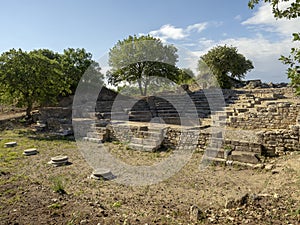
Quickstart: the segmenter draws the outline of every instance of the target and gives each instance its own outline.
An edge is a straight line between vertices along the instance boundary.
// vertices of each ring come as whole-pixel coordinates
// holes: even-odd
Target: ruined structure
[[[208,99],[214,99],[214,90],[200,90],[193,92],[189,91],[184,93],[169,93],[137,99],[125,97],[105,88],[101,90],[95,107],[86,107],[82,110],[82,105],[73,106],[73,125],[76,129],[77,137],[93,141],[100,141],[119,140],[133,150],[154,151],[162,147],[173,149],[180,148],[187,151],[192,150],[203,151],[206,159],[212,161],[230,164],[240,164],[252,166],[263,163],[265,157],[282,155],[292,151],[298,151],[300,146],[300,98],[294,96],[292,88],[285,85],[259,86],[256,81],[254,89],[249,89],[249,84],[246,88],[231,90],[223,90],[224,104],[212,108]],[[61,111],[63,115],[60,119],[57,113],[53,108],[48,111],[55,111],[44,117],[49,129],[54,129],[54,124],[61,129],[70,123],[70,116],[72,112],[70,107],[63,107]],[[194,107],[188,107],[187,95]]]

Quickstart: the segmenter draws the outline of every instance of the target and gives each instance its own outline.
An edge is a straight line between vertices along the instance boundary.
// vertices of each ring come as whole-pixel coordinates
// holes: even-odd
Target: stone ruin
[[[121,97],[111,90],[103,88],[100,93],[95,108],[77,110],[82,106],[78,105],[73,107],[73,124],[76,128],[77,136],[87,141],[101,142],[117,140],[128,145],[129,149],[145,151],[157,151],[161,146],[172,149],[179,147],[188,150],[193,149],[204,152],[206,160],[220,163],[252,166],[261,165],[266,157],[276,156],[299,150],[300,144],[300,98],[293,95],[293,88],[283,84],[266,86],[260,82],[251,81],[243,88],[231,90],[222,90],[226,104],[211,111],[206,92],[202,90],[185,92],[185,95],[178,93],[162,93],[159,97],[151,96],[137,99],[133,99],[136,103],[131,107],[126,106],[129,97]],[[70,129],[71,123],[72,107],[51,108],[43,109],[41,114],[49,129],[54,130]],[[189,124],[182,129],[182,121],[190,121],[190,116],[194,114],[185,109],[184,98],[187,94],[195,106],[198,124]],[[118,95],[119,105],[112,110],[114,102]],[[180,102],[179,106],[175,108],[169,101]],[[214,92],[210,90],[209,95],[213,98]],[[248,89],[252,85],[256,88]],[[155,121],[158,117],[160,122]]]

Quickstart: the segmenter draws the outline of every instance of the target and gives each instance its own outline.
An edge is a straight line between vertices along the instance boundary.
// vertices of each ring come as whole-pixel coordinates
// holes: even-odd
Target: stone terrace
[[[155,151],[161,147],[174,149],[179,148],[189,150],[203,151],[206,160],[230,164],[239,164],[252,166],[263,164],[265,156],[275,156],[289,152],[299,150],[300,100],[294,96],[291,87],[278,88],[223,90],[222,97],[214,89],[180,93],[161,93],[160,95],[141,98],[131,98],[119,95],[107,89],[102,90],[95,105],[95,109],[87,107],[83,110],[77,110],[80,106],[73,107],[73,124],[76,128],[77,136],[86,140],[99,141],[117,140],[127,144],[130,149],[148,151]]]

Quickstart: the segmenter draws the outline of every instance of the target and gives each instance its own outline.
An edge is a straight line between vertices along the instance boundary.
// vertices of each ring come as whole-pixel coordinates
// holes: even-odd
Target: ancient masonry
[[[114,92],[104,88],[100,92],[95,108],[83,107],[79,104],[73,107],[73,124],[77,137],[91,141],[102,142],[116,140],[128,145],[129,149],[145,151],[155,151],[162,147],[175,149],[203,151],[206,160],[230,164],[239,164],[253,166],[263,164],[265,157],[276,156],[300,150],[300,98],[294,96],[292,87],[284,87],[270,88],[258,87],[254,89],[223,90],[224,104],[217,104],[212,107],[212,102],[208,99],[218,99],[217,93],[213,89],[209,90],[190,91],[183,93],[163,93],[159,95],[136,99],[118,95]],[[68,107],[45,108],[41,110],[41,119],[50,130],[61,131],[70,129],[72,108]],[[118,97],[118,104],[114,103]]]

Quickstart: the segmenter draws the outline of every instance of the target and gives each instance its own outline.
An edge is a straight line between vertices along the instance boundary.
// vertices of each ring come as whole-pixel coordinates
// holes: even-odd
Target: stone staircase
[[[286,121],[295,117],[295,125],[299,105],[293,105],[286,100],[284,95],[267,92],[267,93],[243,90],[234,90],[224,95],[223,103],[218,93],[211,91],[204,92],[201,90],[186,95],[180,94],[162,94],[159,96],[152,96],[139,99],[120,99],[116,105],[113,100],[98,101],[96,108],[96,115],[98,119],[98,124],[94,124],[90,132],[88,132],[85,138],[86,140],[100,142],[105,141],[111,138],[115,135],[121,137],[120,141],[127,143],[129,148],[134,150],[149,151],[154,151],[160,148],[166,137],[164,126],[156,126],[152,124],[186,125],[194,128],[193,121],[198,120],[202,128],[207,126],[216,130],[224,128],[229,129],[235,129],[235,128],[251,130],[266,128],[275,128],[279,126],[286,129],[286,123],[293,124],[293,121]],[[242,137],[239,137],[238,130],[236,135],[229,136],[216,133],[211,134],[210,143],[204,154],[204,159],[210,162],[212,161],[218,163],[246,165],[252,166],[259,165],[264,161],[264,157],[269,154],[263,145],[264,143],[257,140],[246,140]],[[185,150],[194,149],[197,144],[193,142],[193,135],[189,135],[192,130],[186,132],[185,136],[177,146]],[[120,125],[114,124],[114,130],[107,126],[108,121],[113,124],[116,121],[120,121]],[[137,122],[138,125],[132,125],[128,128],[127,122]],[[150,122],[151,126],[143,124]],[[271,141],[265,142],[270,146]],[[156,121],[158,117],[160,122]],[[282,117],[287,114],[286,118]]]
[[[109,130],[107,126],[105,125],[104,127],[103,125],[98,123],[95,123],[91,125],[91,128],[89,132],[88,130],[86,137],[83,139],[87,141],[100,142],[98,143],[104,142],[108,140],[109,140]]]
[[[212,141],[212,145],[206,149],[204,156],[204,160],[211,162],[221,163],[223,164],[232,165],[234,164],[250,166],[254,166],[263,162],[263,158],[264,156],[262,146],[261,144],[244,141],[238,141],[226,139],[218,138],[214,138],[210,141]]]
[[[130,149],[142,151],[148,151],[152,152],[158,149],[162,146],[162,141],[163,143],[165,133],[164,128],[160,127],[155,127],[152,126],[148,127],[142,127],[145,129],[140,129],[130,140],[128,146]]]

